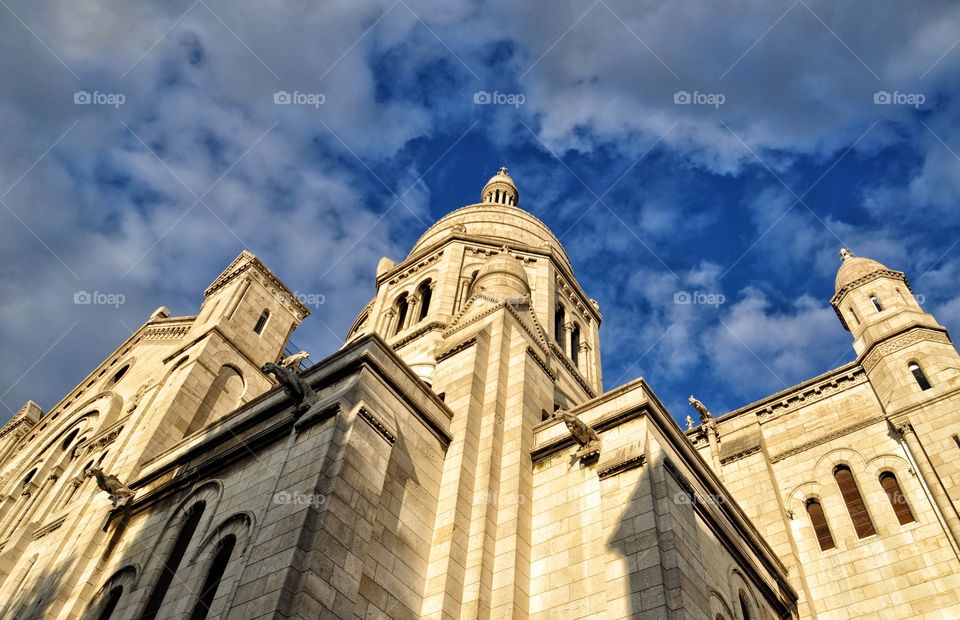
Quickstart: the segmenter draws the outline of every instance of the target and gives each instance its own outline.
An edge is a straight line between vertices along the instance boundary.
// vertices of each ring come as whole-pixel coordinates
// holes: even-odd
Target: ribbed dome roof
[[[486,196],[493,190],[493,201],[487,201],[457,209],[439,220],[423,234],[410,251],[411,256],[455,232],[472,236],[484,237],[499,245],[508,245],[512,247],[527,246],[544,249],[551,248],[557,252],[567,267],[572,272],[570,260],[558,239],[541,220],[516,206],[517,194],[513,205],[496,201],[496,189],[517,191],[513,179],[506,174],[506,169],[502,168],[486,185],[482,197]]]
[[[888,270],[888,267],[877,261],[864,257],[855,256],[846,249],[842,249],[840,253],[843,261],[837,273],[835,281],[835,292],[839,292],[843,288],[849,284],[861,278],[877,271]]]
[[[530,293],[529,283],[525,270],[518,260],[511,255],[508,248],[504,247],[501,253],[487,261],[478,272],[474,285],[477,290],[482,290],[488,293],[504,297],[520,297]]]

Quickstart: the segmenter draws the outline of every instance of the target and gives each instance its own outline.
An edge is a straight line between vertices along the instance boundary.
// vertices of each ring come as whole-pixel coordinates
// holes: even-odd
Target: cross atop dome
[[[497,174],[492,177],[483,188],[481,195],[481,202],[485,203],[515,206],[519,206],[519,192],[513,180],[510,176],[505,166],[501,166]]]

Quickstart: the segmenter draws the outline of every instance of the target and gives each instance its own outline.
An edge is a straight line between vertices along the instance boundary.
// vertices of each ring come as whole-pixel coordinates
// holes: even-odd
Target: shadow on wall
[[[69,567],[61,565],[52,570],[38,571],[35,575],[32,569],[33,563],[20,578],[20,582],[15,594],[10,600],[0,604],[0,617],[5,619],[24,620],[36,620],[54,617],[51,613],[52,604],[64,580],[65,575],[69,572]]]

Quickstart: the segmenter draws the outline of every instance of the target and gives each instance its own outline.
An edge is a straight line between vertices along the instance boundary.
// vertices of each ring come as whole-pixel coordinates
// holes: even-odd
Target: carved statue
[[[692,395],[688,398],[688,402],[698,411],[702,424],[703,423],[708,420],[712,419],[712,415],[705,405],[699,400]]]
[[[262,366],[261,371],[267,374],[273,374],[289,396],[296,402],[294,415],[298,417],[307,411],[317,401],[318,397],[314,391],[300,376],[296,371],[273,363],[268,362]]]
[[[687,417],[686,415],[686,430],[692,430],[694,427],[695,423],[692,417],[688,415]]]
[[[126,506],[135,494],[135,492],[120,481],[116,476],[105,474],[100,468],[92,467],[85,471],[85,477],[95,477],[97,485],[101,490],[108,492],[114,508]]]
[[[280,360],[279,365],[282,367],[297,371],[298,371],[300,363],[309,357],[311,355],[305,351],[299,351]]]
[[[853,257],[854,256],[852,252],[851,252],[846,248],[841,248],[839,252],[841,259],[845,261],[846,260]]]
[[[594,429],[583,421],[577,416],[563,410],[557,410],[552,417],[563,420],[567,428],[571,435],[577,442],[581,446],[575,455],[575,458],[581,458],[599,454],[600,448],[600,440],[598,435]]]

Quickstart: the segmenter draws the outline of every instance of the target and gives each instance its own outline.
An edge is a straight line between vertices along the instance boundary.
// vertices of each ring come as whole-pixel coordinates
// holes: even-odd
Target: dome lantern
[[[510,206],[519,206],[519,192],[513,180],[508,173],[506,167],[501,167],[497,174],[492,177],[483,188],[481,195],[481,203],[490,204],[498,204]]]

